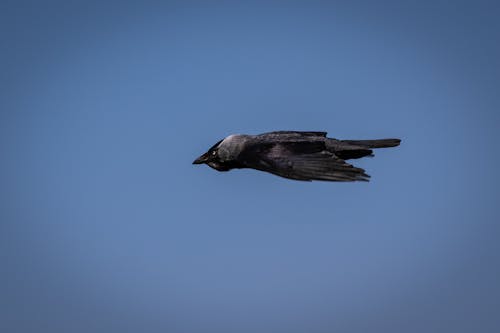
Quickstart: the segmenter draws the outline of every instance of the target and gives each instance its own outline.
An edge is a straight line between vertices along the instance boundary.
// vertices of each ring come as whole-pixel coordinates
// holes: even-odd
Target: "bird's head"
[[[220,143],[224,140],[221,140],[218,142],[210,148],[207,152],[203,154],[193,161],[193,164],[206,164],[214,169],[218,170],[219,171],[225,171],[229,170],[229,169],[222,160],[220,156],[219,155],[219,147]]]

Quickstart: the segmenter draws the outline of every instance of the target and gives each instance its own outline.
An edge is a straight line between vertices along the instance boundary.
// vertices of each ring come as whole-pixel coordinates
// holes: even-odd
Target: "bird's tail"
[[[401,141],[400,139],[395,139],[391,138],[391,139],[366,140],[342,140],[342,142],[351,145],[355,146],[359,146],[369,148],[384,148],[395,147],[399,145]]]

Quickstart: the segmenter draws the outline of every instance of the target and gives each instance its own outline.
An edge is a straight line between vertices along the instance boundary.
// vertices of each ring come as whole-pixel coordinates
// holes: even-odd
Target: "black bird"
[[[277,131],[258,135],[247,135],[237,134],[231,135],[218,142],[205,153],[196,159],[193,164],[206,164],[219,171],[226,171],[236,168],[250,168],[267,172],[290,179],[308,181],[314,180],[331,181],[368,181],[370,177],[363,169],[355,167],[344,161],[350,159],[355,159],[367,156],[373,156],[372,148],[385,148],[399,146],[400,139],[358,140],[339,140],[326,137],[327,133],[322,132]]]

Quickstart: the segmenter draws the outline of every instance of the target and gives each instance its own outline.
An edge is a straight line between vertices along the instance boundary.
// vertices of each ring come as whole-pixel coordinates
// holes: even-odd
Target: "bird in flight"
[[[355,140],[340,140],[326,137],[327,133],[323,132],[276,131],[257,135],[234,134],[229,136],[213,145],[208,151],[196,159],[192,164],[205,164],[219,171],[227,171],[237,168],[250,168],[271,173],[286,178],[305,181],[319,180],[324,181],[368,181],[370,177],[362,168],[355,167],[344,161],[373,155],[372,149],[394,147],[400,144],[401,139]]]

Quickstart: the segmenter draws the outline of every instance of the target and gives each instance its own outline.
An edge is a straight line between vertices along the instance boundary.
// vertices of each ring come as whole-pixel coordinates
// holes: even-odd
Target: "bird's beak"
[[[194,160],[192,164],[202,164],[207,162],[208,160],[208,156],[206,152],[205,154],[201,155],[201,156]]]

